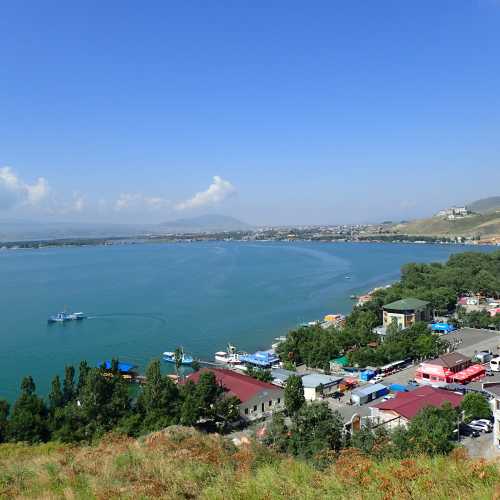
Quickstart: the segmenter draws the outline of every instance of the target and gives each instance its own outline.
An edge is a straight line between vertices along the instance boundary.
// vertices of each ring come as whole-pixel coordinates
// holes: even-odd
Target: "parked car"
[[[382,381],[383,381],[383,376],[379,375],[377,375],[369,381],[369,383],[374,384],[378,383]]]
[[[496,374],[492,371],[494,370],[488,369],[487,369],[485,373],[487,377],[488,376],[493,376]]]
[[[460,434],[461,436],[474,437],[479,437],[481,433],[477,430],[473,429],[473,428],[466,424],[461,424],[460,427]]]
[[[493,428],[493,423],[488,419],[478,419],[475,421],[483,423],[491,428]]]
[[[488,433],[492,431],[492,427],[488,423],[481,421],[477,420],[473,420],[467,425],[473,429],[482,432]]]
[[[382,402],[387,401],[391,399],[393,399],[397,396],[394,394],[388,394],[384,396],[381,400]]]
[[[482,363],[486,363],[490,361],[493,357],[493,355],[491,351],[481,351],[477,353],[476,352],[475,358],[478,362]]]

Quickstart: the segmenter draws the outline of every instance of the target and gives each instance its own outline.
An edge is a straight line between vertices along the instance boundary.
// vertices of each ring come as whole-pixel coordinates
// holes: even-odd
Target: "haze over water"
[[[352,305],[349,296],[398,279],[401,265],[411,261],[426,262],[446,260],[451,253],[490,249],[447,245],[323,243],[273,243],[212,242],[189,244],[150,244],[13,251],[0,252],[0,273],[4,298],[0,303],[0,398],[15,399],[22,375],[33,375],[40,393],[45,394],[54,375],[63,372],[64,365],[76,364],[85,358],[91,364],[113,357],[137,363],[142,372],[150,359],[181,345],[196,357],[212,361],[214,352],[224,348],[229,341],[246,351],[268,348],[275,336],[283,334],[302,322],[320,318],[328,313],[349,312]],[[65,305],[72,311],[85,311],[91,318],[77,323],[46,325],[48,316],[63,309]]]

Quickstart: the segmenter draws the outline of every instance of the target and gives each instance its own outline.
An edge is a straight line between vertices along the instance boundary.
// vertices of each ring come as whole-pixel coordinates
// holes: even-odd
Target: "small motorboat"
[[[175,352],[170,352],[166,351],[168,352],[163,352],[163,360],[166,362],[172,363],[176,363],[175,354]],[[192,364],[194,360],[192,356],[185,354],[183,350],[182,352],[181,359],[181,365],[190,365]]]
[[[78,321],[82,320],[86,318],[85,314],[82,312],[66,313],[68,312],[60,312],[48,318],[48,323],[62,323],[70,321]]]

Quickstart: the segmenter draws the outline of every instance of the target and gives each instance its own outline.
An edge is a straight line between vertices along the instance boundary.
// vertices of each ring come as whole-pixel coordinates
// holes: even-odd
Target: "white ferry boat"
[[[214,357],[216,362],[233,365],[237,365],[242,364],[239,357],[241,353],[237,352],[236,347],[228,343],[227,351],[219,351],[215,353]]]

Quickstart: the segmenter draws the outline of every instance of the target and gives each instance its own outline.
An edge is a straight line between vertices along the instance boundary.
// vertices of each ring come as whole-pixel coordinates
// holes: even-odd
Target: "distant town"
[[[462,244],[486,244],[497,243],[488,240],[484,241],[475,236],[461,237],[408,235],[394,233],[391,229],[390,223],[383,224],[316,226],[265,227],[257,229],[238,231],[216,231],[184,233],[146,234],[134,236],[87,238],[62,238],[42,240],[14,241],[0,243],[0,249],[32,249],[54,247],[135,244],[147,243],[178,242],[229,241],[285,241],[289,242],[298,241],[323,242],[368,242],[391,243],[423,243]]]
[[[42,224],[19,224],[16,231],[12,233],[13,222],[7,226],[0,224],[0,249],[23,249],[70,246],[133,244],[160,242],[239,241],[272,241],[353,242],[410,243],[481,244],[500,245],[500,196],[479,200],[467,206],[454,206],[442,209],[431,218],[411,221],[383,221],[379,223],[264,226],[255,227],[232,217],[220,215],[208,215],[156,224],[130,226],[124,225],[102,225]]]

